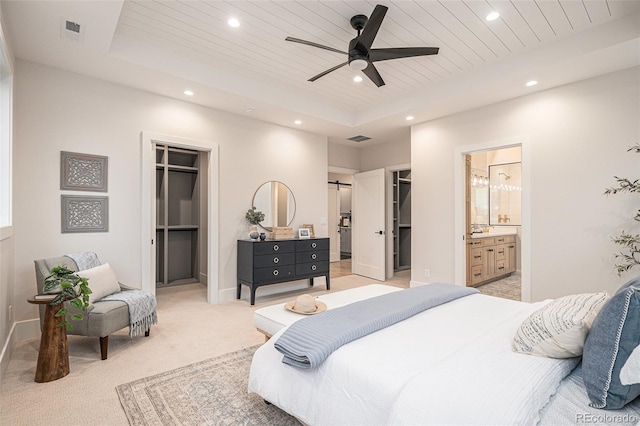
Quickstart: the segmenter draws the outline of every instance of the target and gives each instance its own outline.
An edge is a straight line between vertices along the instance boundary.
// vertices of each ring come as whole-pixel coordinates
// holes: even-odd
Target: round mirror
[[[254,194],[252,204],[258,210],[264,213],[265,218],[259,225],[266,230],[272,231],[272,227],[276,226],[280,227],[289,226],[292,222],[295,214],[296,206],[295,199],[292,192],[284,183],[277,181],[270,181],[261,185]]]

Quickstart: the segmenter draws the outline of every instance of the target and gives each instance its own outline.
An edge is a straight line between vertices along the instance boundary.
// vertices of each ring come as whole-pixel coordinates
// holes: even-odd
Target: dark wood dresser
[[[307,239],[271,240],[260,241],[238,240],[237,249],[237,299],[241,298],[241,285],[247,285],[251,290],[251,305],[255,305],[255,292],[258,287],[272,284],[305,279],[310,279],[310,284],[314,285],[313,278],[321,276],[326,277],[326,289],[330,290],[329,263],[329,238],[313,238]]]

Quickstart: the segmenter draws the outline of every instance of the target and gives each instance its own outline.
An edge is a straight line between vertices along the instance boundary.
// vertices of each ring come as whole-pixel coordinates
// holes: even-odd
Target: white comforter
[[[257,394],[309,425],[368,425],[385,424],[420,425],[521,425],[536,424],[539,413],[563,379],[576,365],[577,360],[556,360],[513,353],[510,348],[511,340],[522,320],[547,302],[529,304],[477,294],[465,297],[431,309],[406,320],[341,347],[322,364],[313,370],[301,370],[281,363],[282,355],[272,346],[284,329],[267,342],[255,353],[250,372],[249,391]]]

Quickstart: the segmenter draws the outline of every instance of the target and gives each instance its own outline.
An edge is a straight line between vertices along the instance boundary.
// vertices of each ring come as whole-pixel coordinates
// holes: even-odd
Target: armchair
[[[71,321],[71,315],[80,311],[70,306],[67,316],[67,320],[72,323],[73,327],[67,334],[94,337],[99,337],[102,361],[107,359],[108,345],[108,338],[110,334],[130,326],[129,305],[123,301],[117,300],[99,300],[92,303],[83,314],[83,319],[79,321]],[[69,257],[62,256],[52,258],[35,260],[35,268],[38,293],[43,293],[45,280],[50,274],[50,270],[58,265],[65,266],[71,270],[78,271],[78,267],[75,261]],[[40,305],[40,323],[42,328],[45,309],[44,305]],[[129,289],[125,286],[119,283],[122,291]],[[150,326],[145,332],[145,336],[149,336]]]

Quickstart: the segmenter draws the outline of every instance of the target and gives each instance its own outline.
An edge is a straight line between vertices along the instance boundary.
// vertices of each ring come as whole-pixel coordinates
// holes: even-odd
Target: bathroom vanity
[[[516,271],[517,264],[516,247],[516,234],[501,235],[500,233],[486,233],[484,234],[472,234],[467,243],[467,286],[476,286],[505,277]]]

